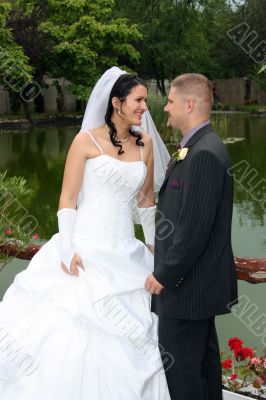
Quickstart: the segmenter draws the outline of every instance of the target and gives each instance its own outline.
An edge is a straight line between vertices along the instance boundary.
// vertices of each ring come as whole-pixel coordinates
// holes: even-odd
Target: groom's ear
[[[195,107],[195,99],[187,99],[186,102],[186,109],[188,113],[190,113],[194,111]]]

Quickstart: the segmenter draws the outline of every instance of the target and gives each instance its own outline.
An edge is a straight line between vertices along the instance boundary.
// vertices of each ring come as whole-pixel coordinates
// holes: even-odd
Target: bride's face
[[[141,125],[141,119],[142,115],[147,109],[147,103],[146,105],[147,97],[147,91],[146,87],[141,85],[136,85],[138,86],[133,87],[131,91],[126,98],[121,104],[121,109],[120,107],[121,114],[126,122],[130,125]]]

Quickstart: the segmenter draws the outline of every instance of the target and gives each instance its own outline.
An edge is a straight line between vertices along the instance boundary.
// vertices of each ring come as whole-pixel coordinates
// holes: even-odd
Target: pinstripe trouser
[[[221,366],[218,340],[215,325],[214,318],[203,320],[186,320],[168,319],[159,317],[159,340],[162,358],[166,374],[171,400],[222,400]],[[173,364],[169,366],[169,356],[167,352],[173,356]]]

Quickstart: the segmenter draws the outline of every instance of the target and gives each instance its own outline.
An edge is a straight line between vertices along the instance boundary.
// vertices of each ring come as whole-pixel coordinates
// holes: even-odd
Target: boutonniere
[[[180,149],[182,148],[178,149],[174,154],[173,152],[172,159],[174,161],[180,161],[185,159],[187,155],[188,151],[188,148],[184,147],[184,148]]]

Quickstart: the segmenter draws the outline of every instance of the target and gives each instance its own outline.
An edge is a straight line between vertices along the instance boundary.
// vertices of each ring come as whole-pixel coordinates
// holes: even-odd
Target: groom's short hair
[[[201,74],[193,73],[187,73],[178,76],[172,81],[171,86],[175,88],[178,94],[188,97],[191,96],[203,103],[209,103],[210,107],[212,106],[213,102],[213,94],[212,85],[208,78]]]

